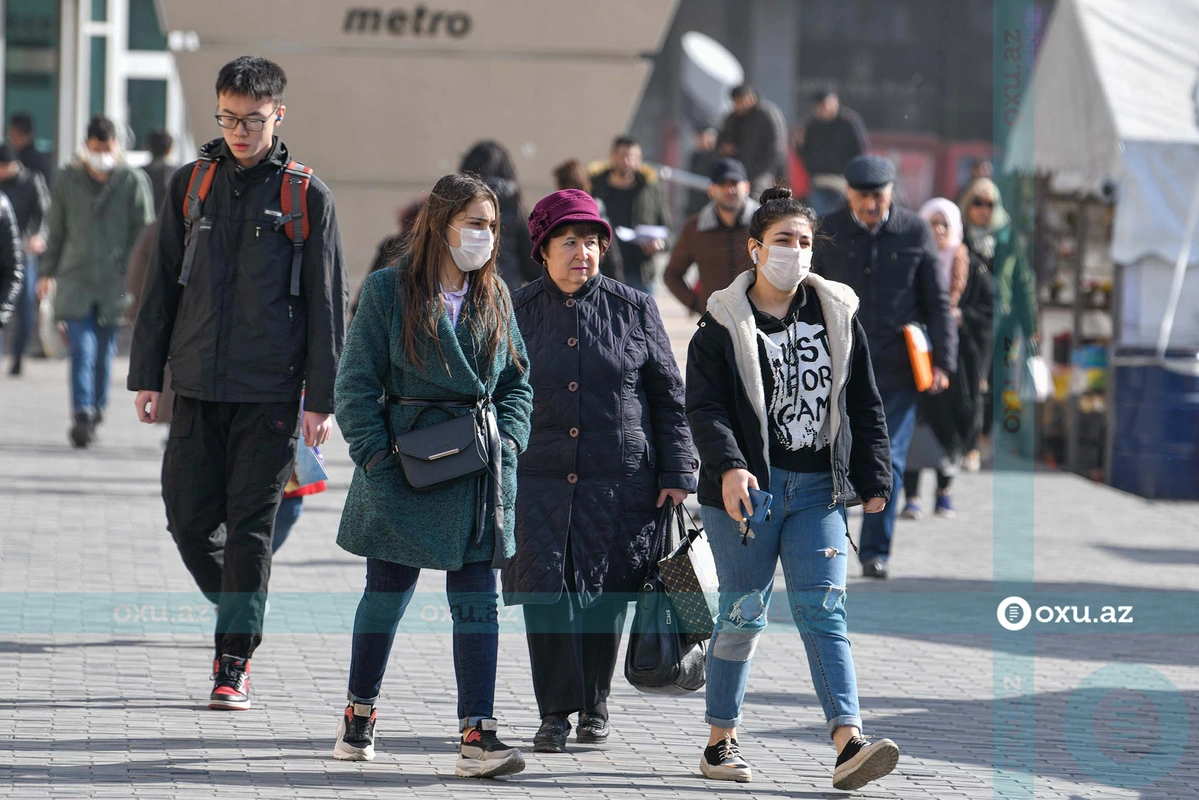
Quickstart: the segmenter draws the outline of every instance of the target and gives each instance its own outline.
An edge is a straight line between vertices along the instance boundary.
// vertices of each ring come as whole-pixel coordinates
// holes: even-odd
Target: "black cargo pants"
[[[264,403],[209,402],[177,395],[163,464],[162,483],[169,529],[187,568],[206,597],[218,607],[215,638],[216,653],[249,658],[260,642],[270,570],[274,520],[284,487],[292,472],[300,429],[300,402]]]

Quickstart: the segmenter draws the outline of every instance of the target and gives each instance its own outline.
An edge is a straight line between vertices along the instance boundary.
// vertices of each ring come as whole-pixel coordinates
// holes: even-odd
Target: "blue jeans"
[[[303,497],[283,498],[276,513],[272,543],[272,555],[278,551],[289,536],[291,530],[302,514],[303,502]]]
[[[791,612],[805,646],[814,687],[824,711],[829,735],[841,726],[861,726],[854,667],[847,632],[845,594],[847,556],[846,527],[843,507],[828,508],[833,485],[830,473],[794,473],[775,468],[770,473],[773,503],[769,522],[752,524],[754,536],[743,545],[740,527],[723,509],[701,506],[701,515],[714,557],[719,583],[720,611],[707,656],[706,723],[723,728],[738,727],[752,658],[758,638],[765,628],[776,568],[781,558]]]
[[[918,393],[913,390],[893,390],[881,392],[890,444],[894,488],[883,512],[865,515],[861,531],[859,559],[863,564],[878,558],[885,562],[889,557],[895,522],[897,504],[908,452],[915,427]]]
[[[24,283],[21,296],[18,300],[16,308],[10,323],[13,333],[11,352],[14,358],[19,359],[24,355],[31,333],[35,329],[37,320],[38,301],[36,295],[37,269],[38,257],[30,254],[26,256],[24,264]]]
[[[117,348],[118,326],[100,325],[94,309],[88,318],[81,320],[66,320],[71,358],[70,370],[73,411],[102,412],[106,406],[111,363]]]
[[[496,578],[489,562],[475,562],[446,573],[447,596],[453,621],[453,653],[458,692],[457,711],[461,730],[478,725],[480,720],[493,718],[498,642],[498,623]],[[374,704],[379,697],[382,681],[399,622],[412,598],[421,569],[368,557],[366,588],[355,617],[349,684],[349,699],[353,702]]]
[[[818,217],[823,217],[841,208],[846,202],[845,194],[834,189],[819,187],[813,187],[809,193],[809,202]]]

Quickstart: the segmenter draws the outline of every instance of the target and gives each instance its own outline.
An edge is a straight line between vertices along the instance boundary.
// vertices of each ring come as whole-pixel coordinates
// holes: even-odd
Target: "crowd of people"
[[[941,197],[912,212],[894,202],[895,166],[867,149],[861,122],[828,92],[815,98],[813,119],[793,139],[813,174],[809,203],[779,184],[789,139],[778,109],[745,85],[733,91],[734,111],[703,154],[708,194],[675,233],[666,194],[633,137],[615,137],[607,163],[590,168],[572,159],[553,170],[557,190],[527,208],[511,157],[497,141],[481,141],[398,218],[399,230],[384,240],[352,307],[333,194],[281,141],[286,75],[270,60],[244,56],[222,67],[215,84],[217,136],[179,171],[166,166],[170,137],[151,136],[152,164],[137,170],[123,160],[112,121],[92,119],[81,156],[55,175],[50,191],[16,119],[0,155],[0,321],[19,310],[12,371],[18,373],[34,299],[52,296],[71,346],[72,443],[85,448],[103,419],[117,327],[129,318],[134,328],[127,385],[142,423],[170,422],[161,474],[168,529],[197,585],[217,609],[210,708],[250,709],[250,661],[262,638],[272,555],[295,523],[304,494],[325,488],[297,475],[297,453],[326,443],[335,417],[355,468],[336,537],[341,548],[365,558],[366,576],[348,654],[347,703],[338,718],[334,758],[370,761],[389,655],[421,570],[445,571],[458,691],[459,776],[493,777],[523,770],[523,752],[499,739],[495,694],[499,596],[523,609],[539,725],[533,752],[565,752],[569,739],[600,744],[611,736],[608,703],[629,601],[652,568],[659,511],[696,497],[717,570],[720,604],[706,658],[706,739],[699,768],[710,779],[749,782],[753,771],[738,742],[744,696],[779,563],[835,753],[834,787],[854,790],[893,771],[900,751],[891,739],[865,739],[844,607],[850,549],[857,550],[864,577],[887,578],[901,485],[906,491],[905,517],[919,518],[919,469],[937,470],[937,513],[951,514],[950,482],[986,429],[993,299],[1004,309],[1001,330],[1033,335],[1027,274],[993,182],[979,177],[959,205]],[[658,254],[670,251],[663,284],[698,320],[682,378],[653,295]],[[927,382],[903,329],[914,324],[927,331]],[[858,547],[846,521],[851,504],[865,511]],[[760,493],[771,496],[770,514],[752,522]]]

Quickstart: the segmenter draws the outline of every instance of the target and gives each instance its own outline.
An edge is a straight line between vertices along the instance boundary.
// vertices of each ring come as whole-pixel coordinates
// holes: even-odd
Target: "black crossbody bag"
[[[384,417],[388,426],[392,452],[397,454],[407,482],[415,491],[432,491],[458,480],[486,475],[491,465],[492,444],[489,437],[487,419],[490,415],[490,400],[466,401],[414,398],[389,395],[385,398]],[[405,432],[393,435],[390,430],[390,419],[387,406],[392,404],[421,406]],[[417,424],[423,415],[433,408],[450,415],[450,419],[418,429]],[[472,411],[455,416],[452,409],[465,409]]]

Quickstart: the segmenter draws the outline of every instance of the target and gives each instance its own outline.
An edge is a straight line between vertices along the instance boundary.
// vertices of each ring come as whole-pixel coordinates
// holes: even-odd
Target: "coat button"
[[[570,337],[567,341],[568,347],[575,347],[578,343],[578,339],[574,337]]]
[[[864,273],[866,274],[870,274],[871,272],[871,268],[869,267],[865,267],[864,269]]]
[[[567,299],[565,303],[566,307],[570,308],[574,307],[576,303],[574,299],[573,298],[571,299]]]
[[[579,434],[579,430],[576,426],[570,429],[569,434],[572,438],[578,438]]]
[[[572,473],[567,476],[567,480],[571,485],[578,483],[578,475]]]
[[[577,392],[579,388],[579,384],[573,381],[568,384],[568,388],[570,392]]]

